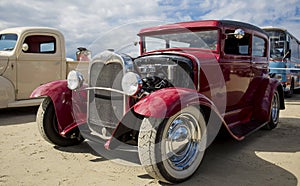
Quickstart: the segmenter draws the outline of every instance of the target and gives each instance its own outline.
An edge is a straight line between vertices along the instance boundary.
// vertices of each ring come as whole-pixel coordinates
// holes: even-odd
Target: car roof
[[[152,34],[156,32],[167,31],[167,30],[194,29],[201,27],[205,28],[214,27],[220,27],[224,26],[240,28],[244,28],[254,30],[262,33],[266,35],[267,35],[265,31],[258,27],[254,25],[247,23],[231,20],[198,20],[200,21],[182,22],[157,26],[145,28],[141,29],[138,35],[143,35]]]

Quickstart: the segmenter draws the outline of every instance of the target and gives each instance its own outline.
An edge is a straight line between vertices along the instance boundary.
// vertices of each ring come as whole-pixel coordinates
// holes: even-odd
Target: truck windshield
[[[280,31],[273,30],[271,31],[266,30],[270,38],[270,57],[274,59],[282,59],[284,56],[286,52],[285,51],[285,47],[287,44],[286,38],[286,34],[284,32]]]
[[[10,51],[14,49],[18,36],[15,34],[1,34],[0,37],[0,51]]]
[[[217,49],[218,38],[219,34],[218,35],[218,30],[205,30],[207,31],[185,32],[181,33],[163,34],[147,36],[144,36],[143,41],[145,42],[143,46],[143,52],[149,52],[149,51],[165,49],[170,48],[197,48],[216,51]]]

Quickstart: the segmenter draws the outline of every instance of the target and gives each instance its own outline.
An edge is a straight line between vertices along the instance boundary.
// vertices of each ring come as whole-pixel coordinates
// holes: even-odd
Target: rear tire
[[[176,183],[184,181],[194,174],[202,161],[206,146],[206,123],[200,110],[192,106],[183,109],[171,117],[163,119],[151,118],[145,118],[142,123],[140,130],[138,141],[138,150],[141,163],[150,176],[161,181],[169,183]]]
[[[272,100],[271,106],[270,109],[270,116],[269,121],[265,126],[264,128],[268,130],[271,130],[277,127],[279,122],[280,103],[280,99],[278,91],[276,90],[274,93]]]
[[[53,103],[50,97],[46,97],[42,103],[41,103],[37,113],[37,117],[36,119],[39,131],[42,137],[48,142],[58,146],[67,146],[78,145],[84,140],[83,137],[79,134],[75,136],[79,136],[76,138],[68,138],[64,137],[59,134],[58,125],[58,124],[54,107]]]

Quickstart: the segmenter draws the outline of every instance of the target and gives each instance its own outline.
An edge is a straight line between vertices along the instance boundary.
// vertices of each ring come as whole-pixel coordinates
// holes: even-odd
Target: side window
[[[251,55],[249,54],[250,38],[250,34],[245,33],[245,35],[242,39],[238,39],[233,35],[234,31],[235,30],[226,30],[226,34],[229,34],[226,39],[225,42],[225,46],[224,51],[226,54],[239,55]]]
[[[297,59],[299,58],[298,53],[298,47],[299,45],[296,40],[297,39],[291,38],[290,46],[291,50],[291,57]]]
[[[41,43],[40,46],[40,52],[43,53],[53,53],[55,51],[55,47],[54,42],[50,42],[48,43]]]
[[[52,54],[56,52],[56,41],[54,37],[52,36],[36,35],[32,35],[34,36],[29,36],[25,39],[24,44],[25,42],[28,46],[28,50],[23,52],[27,53],[36,53],[47,54],[52,53]]]
[[[252,50],[252,54],[253,56],[264,57],[266,56],[266,41],[262,38],[255,36],[253,38]]]

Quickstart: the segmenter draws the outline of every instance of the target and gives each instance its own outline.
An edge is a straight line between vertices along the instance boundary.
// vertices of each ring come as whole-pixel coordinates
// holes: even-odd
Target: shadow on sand
[[[26,107],[14,108],[0,109],[0,126],[14,125],[27,123],[36,121],[36,115],[38,108],[39,107],[35,106],[33,107]]]
[[[201,165],[194,175],[188,180],[180,184],[185,186],[194,185],[277,185],[296,186],[298,182],[297,178],[290,172],[257,156],[257,152],[275,152],[294,153],[300,151],[300,140],[294,140],[299,139],[300,133],[300,127],[298,127],[294,124],[300,123],[300,119],[294,118],[282,118],[279,127],[271,131],[264,130],[260,130],[249,136],[244,141],[236,141],[229,137],[217,138],[208,149]],[[137,152],[127,152],[115,150],[113,151],[104,150],[103,143],[88,142],[86,141],[80,145],[71,147],[56,147],[57,150],[78,153],[91,153],[97,157],[92,162],[121,159],[129,163],[134,163],[136,166],[140,164]],[[142,179],[153,179],[147,175],[136,175]]]

